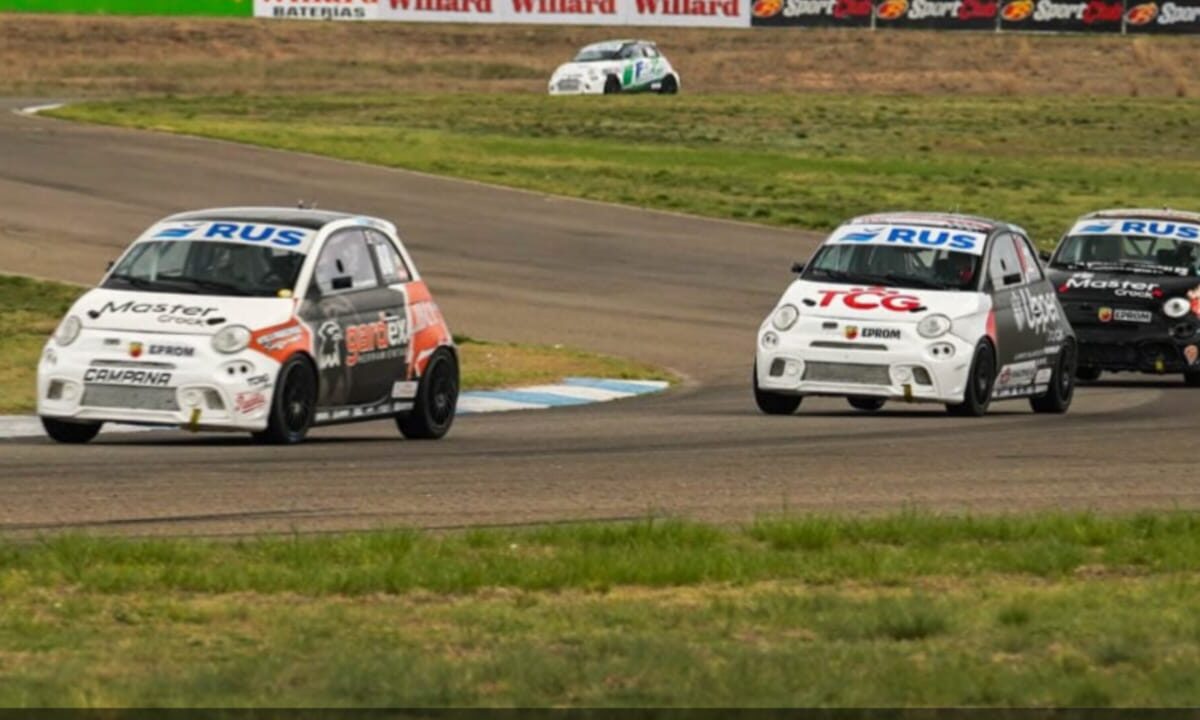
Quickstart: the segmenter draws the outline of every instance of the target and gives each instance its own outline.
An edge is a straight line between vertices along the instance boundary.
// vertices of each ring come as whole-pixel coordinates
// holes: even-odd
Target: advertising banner
[[[379,0],[378,19],[423,22],[453,22],[675,26],[745,27],[749,25],[749,0]]]
[[[994,30],[997,25],[998,0],[882,0],[876,7],[876,28],[946,29]]]
[[[282,19],[343,20],[371,20],[378,19],[378,10],[381,0],[254,0],[254,16],[259,17]]]
[[[1123,0],[1080,0],[1072,1],[1050,0],[1006,0],[1001,3],[1000,13],[1002,30],[1013,30],[1068,32],[1120,32],[1124,10]]]
[[[1127,33],[1200,33],[1200,0],[1190,0],[1158,2],[1153,1],[1134,4],[1134,0],[1130,0],[1130,4],[1125,14]]]
[[[751,9],[751,25],[758,27],[786,26],[805,27],[866,27],[870,26],[873,9],[873,0],[755,0]]]

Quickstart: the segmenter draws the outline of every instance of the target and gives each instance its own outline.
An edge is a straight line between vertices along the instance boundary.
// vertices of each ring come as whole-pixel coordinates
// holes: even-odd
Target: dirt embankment
[[[0,92],[8,94],[75,94],[392,91],[542,91],[549,72],[582,44],[625,33],[656,40],[681,70],[687,92],[812,92],[1029,94],[1194,96],[1200,93],[1200,38],[1139,38],[854,31],[659,29],[319,23],[233,20],[97,18],[0,15]]]

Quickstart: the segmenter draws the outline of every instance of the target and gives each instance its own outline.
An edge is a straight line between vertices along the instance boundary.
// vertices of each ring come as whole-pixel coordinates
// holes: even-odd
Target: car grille
[[[807,381],[875,385],[891,385],[888,365],[817,362],[807,362],[805,366],[803,379]]]
[[[582,85],[578,78],[565,78],[558,81],[556,88],[560,91],[578,91]]]
[[[95,384],[86,384],[81,405],[93,407],[125,408],[164,411],[175,411],[179,409],[174,388],[156,388]]]

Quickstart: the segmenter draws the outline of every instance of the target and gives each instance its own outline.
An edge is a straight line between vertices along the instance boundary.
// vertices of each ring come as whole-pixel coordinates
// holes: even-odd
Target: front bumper
[[[1089,317],[1071,321],[1076,331],[1078,346],[1078,364],[1082,367],[1093,367],[1108,371],[1130,371],[1152,373],[1178,373],[1200,368],[1200,323],[1190,317],[1174,320],[1156,317],[1152,323],[1138,324],[1116,322],[1097,324]]]
[[[548,85],[548,91],[550,95],[580,95],[603,94],[607,76],[603,76],[593,79],[586,76],[565,76],[552,79]]]
[[[796,395],[869,396],[919,402],[960,403],[963,399],[975,346],[952,334],[929,340],[917,336],[910,325],[902,331],[902,339],[876,342],[869,340],[846,340],[836,333],[839,328],[826,328],[819,333],[803,328],[780,332],[768,326],[760,330],[756,358],[756,373],[759,389],[771,392]],[[764,342],[764,336],[771,331],[779,338],[774,346]]]
[[[84,330],[76,341],[64,349],[51,339],[43,351],[38,370],[38,415],[82,422],[114,422],[185,427],[191,429],[260,431],[266,428],[279,363],[250,349],[227,355],[212,350],[208,336],[95,330]],[[136,357],[130,348],[140,346]]]

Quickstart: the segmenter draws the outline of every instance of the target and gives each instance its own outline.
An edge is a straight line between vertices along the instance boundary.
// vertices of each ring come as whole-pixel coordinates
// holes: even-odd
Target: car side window
[[[383,282],[388,285],[408,282],[413,278],[402,257],[390,240],[382,234],[372,230],[367,231],[368,242],[374,254]]]
[[[1023,266],[1026,282],[1037,282],[1043,280],[1043,275],[1037,255],[1027,237],[1017,235],[1013,236],[1019,251]]]
[[[1013,236],[1009,234],[999,235],[992,243],[988,272],[994,289],[1003,289],[1023,284],[1024,280],[1022,267],[1013,240]]]
[[[636,45],[627,45],[620,50],[619,57],[622,59],[629,59],[639,56]]]
[[[314,277],[315,284],[322,294],[368,289],[378,287],[378,280],[363,232],[358,229],[349,229],[337,233],[325,243],[315,268]]]
[[[656,48],[648,46],[643,47],[644,53],[647,58],[656,58],[660,55]]]

